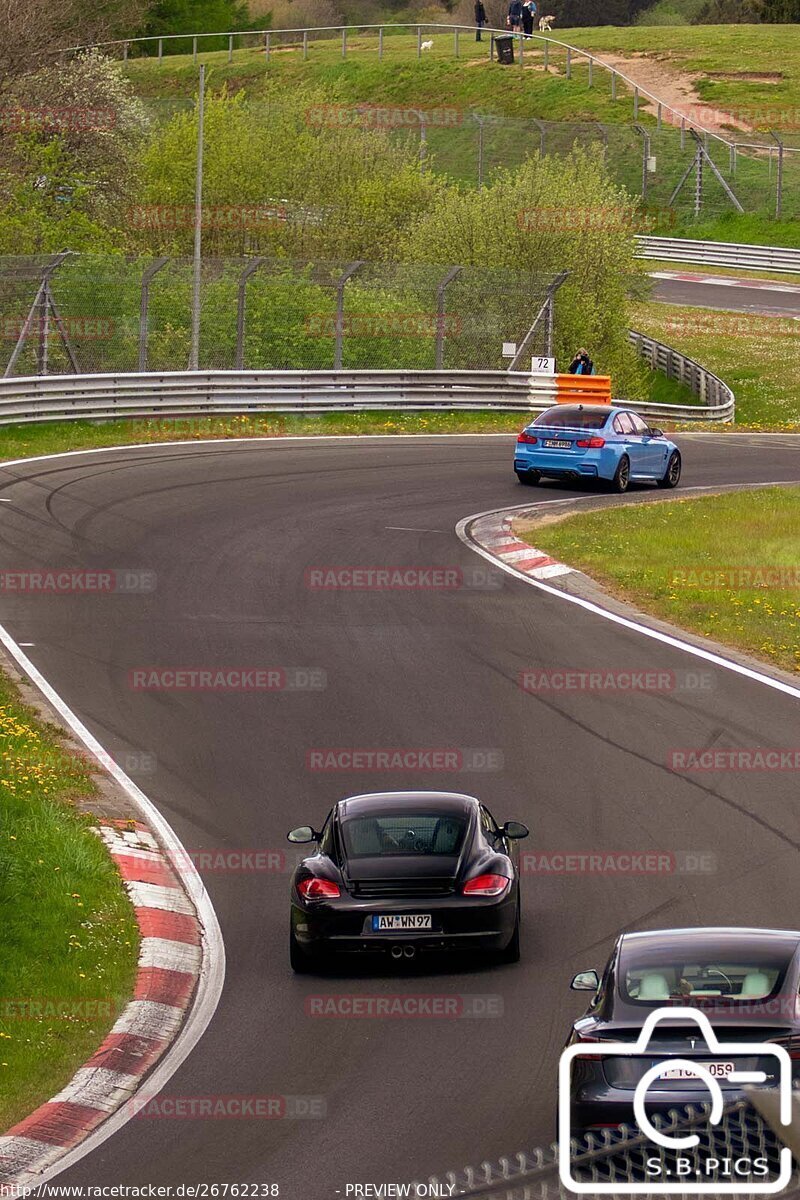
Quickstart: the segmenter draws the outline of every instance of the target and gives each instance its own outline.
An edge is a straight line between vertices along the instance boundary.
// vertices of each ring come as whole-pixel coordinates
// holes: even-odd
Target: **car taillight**
[[[592,437],[577,440],[576,445],[581,448],[602,448],[605,444],[605,439],[601,437]]]
[[[789,1052],[790,1059],[796,1062],[800,1062],[800,1038],[787,1037],[789,1038],[778,1038],[774,1039],[774,1044],[780,1045]]]
[[[599,1044],[603,1039],[579,1034],[574,1039],[576,1044]],[[586,1053],[575,1056],[582,1060],[597,1060],[602,1059],[603,1055],[599,1054]]]
[[[298,891],[301,897],[307,900],[338,897],[341,893],[339,886],[335,882],[320,878],[311,878],[301,881],[298,885]]]
[[[523,430],[518,437],[518,443],[535,444],[538,442],[538,438],[530,433],[526,430]]]
[[[481,895],[494,896],[501,895],[509,886],[511,882],[509,878],[496,874],[487,873],[470,880],[465,883],[462,890],[465,895]]]

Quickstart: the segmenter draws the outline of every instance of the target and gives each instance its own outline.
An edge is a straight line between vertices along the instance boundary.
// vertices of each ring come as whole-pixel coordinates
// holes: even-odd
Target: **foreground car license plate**
[[[425,930],[431,929],[431,914],[397,914],[393,915],[372,915],[372,926],[373,932],[387,932]]]
[[[709,1072],[711,1076],[717,1079],[726,1079],[737,1070],[733,1062],[707,1062],[701,1064]],[[682,1080],[696,1079],[700,1077],[686,1068],[679,1067],[664,1071],[661,1077],[665,1079]]]
[[[567,449],[572,446],[572,442],[568,440],[546,439],[543,442],[544,447],[550,448]]]

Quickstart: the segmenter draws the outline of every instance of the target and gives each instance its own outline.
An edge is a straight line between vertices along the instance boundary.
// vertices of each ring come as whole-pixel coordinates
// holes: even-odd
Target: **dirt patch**
[[[695,89],[696,80],[710,76],[684,72],[662,61],[641,53],[626,55],[604,53],[594,57],[623,73],[635,84],[658,98],[662,104],[670,106],[675,112],[663,112],[663,121],[668,124],[679,125],[682,116],[688,125],[696,125],[721,134],[732,128],[750,132],[753,127],[735,114],[717,109],[702,102]],[[654,115],[657,111],[657,103],[642,99],[642,107]]]
[[[746,81],[774,84],[782,82],[786,77],[783,72],[744,72],[707,72],[706,77],[710,79],[729,82]]]

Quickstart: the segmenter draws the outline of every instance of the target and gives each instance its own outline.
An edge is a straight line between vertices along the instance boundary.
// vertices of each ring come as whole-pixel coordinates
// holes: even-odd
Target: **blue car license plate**
[[[572,446],[572,442],[568,440],[548,439],[543,440],[543,446],[547,448],[568,449]]]

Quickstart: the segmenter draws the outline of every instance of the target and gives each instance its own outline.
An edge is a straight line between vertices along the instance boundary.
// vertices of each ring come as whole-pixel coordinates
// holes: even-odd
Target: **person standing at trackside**
[[[579,374],[590,375],[594,373],[594,364],[585,348],[579,348],[567,371],[572,374]]]
[[[526,38],[530,38],[533,32],[536,13],[536,7],[535,0],[524,0],[522,11],[522,22],[523,32]]]
[[[476,27],[476,42],[482,41],[481,32],[482,28],[487,22],[487,17],[485,8],[482,0],[475,0],[474,9],[474,15]]]
[[[507,26],[514,32],[521,32],[523,3],[522,5],[522,0],[510,0],[507,19]]]

